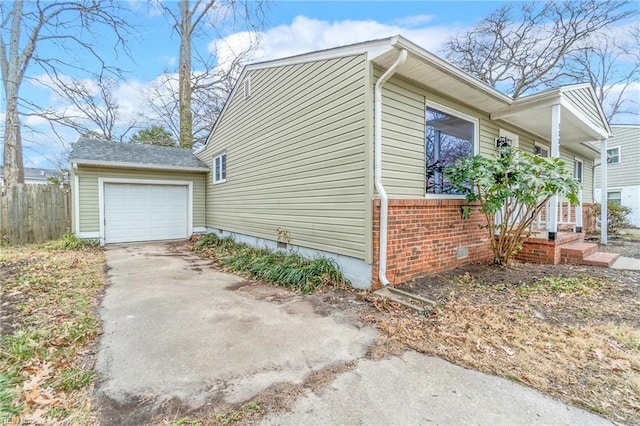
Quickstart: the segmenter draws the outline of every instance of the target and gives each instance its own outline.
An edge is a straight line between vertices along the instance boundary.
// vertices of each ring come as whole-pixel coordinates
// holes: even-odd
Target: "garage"
[[[140,184],[104,182],[104,243],[115,243],[175,239],[186,239],[189,235],[189,199],[188,186],[184,185],[150,184]]]

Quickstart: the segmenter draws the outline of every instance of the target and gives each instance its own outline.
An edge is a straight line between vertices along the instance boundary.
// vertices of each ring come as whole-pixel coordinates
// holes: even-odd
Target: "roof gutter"
[[[381,199],[380,218],[379,247],[379,267],[378,276],[381,283],[386,288],[390,283],[386,276],[387,250],[387,233],[388,211],[388,196],[382,182],[382,87],[387,80],[396,72],[397,68],[403,64],[407,57],[407,50],[402,48],[397,59],[378,80],[375,85],[374,112],[374,141],[375,163],[375,187]]]
[[[210,169],[206,167],[190,166],[157,165],[137,163],[114,162],[91,160],[71,160],[72,165],[76,170],[78,165],[83,166],[101,167],[110,168],[129,168],[136,169],[159,170],[175,171],[198,172],[206,172]]]

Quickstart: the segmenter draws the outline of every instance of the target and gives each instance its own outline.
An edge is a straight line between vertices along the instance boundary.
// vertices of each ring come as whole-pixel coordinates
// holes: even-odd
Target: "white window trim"
[[[622,162],[621,153],[621,147],[619,146],[615,146],[611,147],[607,147],[607,151],[617,149],[618,153],[617,158],[618,156],[618,161],[616,162],[607,162],[608,165],[619,164]]]
[[[506,138],[511,140],[512,142],[512,147],[516,148],[519,147],[519,135],[517,134],[501,128],[499,130],[499,137],[506,137]]]
[[[212,172],[212,183],[215,184],[225,183],[226,181],[226,157],[225,159],[225,178],[223,179],[216,180],[216,160],[222,157],[227,155],[226,151],[219,153],[213,157]]]
[[[581,165],[581,173],[580,182],[583,183],[584,183],[584,163],[583,159],[576,157],[574,157],[574,177],[578,178],[575,175],[575,163],[580,163]]]
[[[547,151],[547,157],[542,157],[545,158],[550,158],[551,154],[550,146],[534,141],[534,156],[535,154],[535,148],[536,146],[544,149]]]
[[[100,177],[98,180],[99,216],[99,236],[101,245],[105,245],[105,214],[104,191],[105,183],[139,184],[156,185],[166,185],[187,186],[187,237],[193,234],[193,181],[187,181],[164,180],[144,179],[112,178],[104,178]]]
[[[435,109],[457,117],[468,121],[474,123],[474,133],[473,154],[474,156],[479,154],[480,142],[480,120],[477,118],[433,101],[426,99],[425,104],[425,134],[426,132],[426,120],[427,108]],[[430,199],[466,199],[466,195],[452,194],[433,194],[425,192],[425,198]],[[423,164],[423,179],[426,179],[425,174],[426,164]],[[426,155],[423,155],[423,162],[426,161]],[[422,187],[426,187],[426,182],[424,182]],[[427,142],[423,141],[423,146]]]

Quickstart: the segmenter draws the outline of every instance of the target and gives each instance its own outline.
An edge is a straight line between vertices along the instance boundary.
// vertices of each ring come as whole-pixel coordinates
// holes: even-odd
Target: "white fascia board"
[[[552,105],[560,103],[560,98],[559,93],[554,91],[555,92],[547,92],[542,96],[522,98],[514,102],[511,106],[491,113],[489,117],[493,120],[505,119],[511,116],[516,115],[522,112],[545,107],[551,107]]]
[[[263,69],[291,65],[295,65],[310,62],[321,61],[365,54],[376,56],[383,52],[388,50],[393,47],[392,42],[393,38],[381,39],[318,51],[298,55],[294,56],[251,64],[246,67],[247,70]]]
[[[159,170],[178,171],[201,172],[209,172],[209,167],[193,167],[181,166],[159,165],[153,165],[137,163],[106,162],[104,161],[79,160],[72,161],[72,165],[99,167],[116,168],[139,169]]]
[[[230,100],[233,99],[239,87],[244,80],[247,73],[251,71],[290,65],[295,65],[315,61],[327,60],[362,54],[367,54],[368,59],[371,55],[376,56],[390,48],[390,38],[377,40],[324,50],[278,59],[246,65],[243,69],[226,101],[209,134],[204,145],[193,154],[199,154],[205,150],[226,112]]]
[[[392,37],[391,44],[400,49],[405,49],[424,60],[463,81],[469,85],[480,90],[497,99],[509,105],[513,103],[513,99],[482,81],[472,76],[450,63],[399,35]]]

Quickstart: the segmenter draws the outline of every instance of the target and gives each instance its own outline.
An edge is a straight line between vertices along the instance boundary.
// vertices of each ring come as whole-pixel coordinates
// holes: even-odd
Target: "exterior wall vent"
[[[244,99],[246,100],[250,97],[251,93],[251,82],[249,78],[246,78],[243,84]]]

